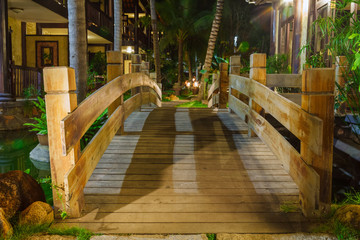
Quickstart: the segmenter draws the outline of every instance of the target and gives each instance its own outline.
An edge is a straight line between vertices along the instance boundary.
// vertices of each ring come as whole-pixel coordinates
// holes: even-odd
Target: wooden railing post
[[[320,177],[320,184],[319,209],[321,212],[330,210],[331,198],[332,174],[333,152],[333,137],[334,115],[334,98],[335,76],[334,69],[326,68],[315,69],[307,69],[303,71],[302,86],[302,107],[305,111],[318,117],[323,120],[322,149],[322,155],[320,156],[312,152],[305,143],[301,142],[301,156],[306,163],[313,167]]]
[[[228,102],[228,96],[229,80],[229,76],[228,72],[229,64],[227,63],[221,63],[220,66],[220,73],[219,92],[219,103],[218,108],[221,109],[225,109]]]
[[[255,53],[250,55],[250,73],[249,77],[254,80],[266,86],[266,54],[259,53]],[[249,103],[250,108],[254,110],[258,113],[264,116],[264,112],[262,108],[251,99],[250,98]],[[251,129],[249,129],[249,136],[252,137],[256,136],[255,132]]]
[[[120,76],[123,75],[123,56],[121,52],[119,51],[107,51],[107,83],[111,82],[111,81]],[[108,107],[108,115],[110,116],[117,108],[118,107],[123,104],[123,95],[116,100]],[[117,134],[122,134],[123,132],[123,124],[122,124]]]
[[[241,65],[241,56],[231,56],[230,59],[230,64],[229,73],[232,74],[236,75],[240,75]]]
[[[131,57],[131,73],[136,73],[141,72],[141,55],[139,54],[132,54]],[[134,95],[141,92],[141,87],[136,87],[136,88],[131,90],[132,94],[133,95]]]
[[[347,71],[348,66],[348,62],[346,57],[344,56],[338,56],[337,58],[336,56],[335,71],[335,80],[339,87],[344,87],[345,85],[345,81],[346,81],[345,77],[344,77]],[[346,113],[346,103],[342,103],[337,110],[336,113],[342,115]],[[335,96],[339,97],[341,93],[340,92],[338,89],[338,87],[336,87],[335,90]]]
[[[83,192],[76,201],[69,205],[71,194],[69,191],[69,186],[67,186],[65,177],[77,160],[80,148],[78,144],[66,157],[62,155],[61,130],[60,121],[77,107],[77,96],[75,92],[76,88],[75,75],[74,69],[67,67],[52,67],[50,68],[44,68],[43,72],[44,78],[44,89],[46,93],[45,99],[46,103],[46,108],[48,132],[49,144],[50,162],[53,191],[55,212],[57,213],[59,209],[68,213],[72,217],[78,217],[84,204]]]

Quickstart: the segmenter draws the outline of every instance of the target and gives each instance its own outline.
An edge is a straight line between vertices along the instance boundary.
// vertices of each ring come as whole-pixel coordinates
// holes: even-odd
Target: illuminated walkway
[[[219,233],[275,233],[300,231],[305,221],[297,207],[299,193],[296,185],[283,169],[279,160],[260,139],[247,137],[247,125],[235,115],[225,112],[218,112],[208,109],[157,108],[134,112],[126,121],[124,135],[115,137],[100,161],[85,189],[86,212],[82,218],[66,220],[67,225],[79,225],[95,232],[108,233]],[[281,208],[294,211],[289,213],[284,213]]]

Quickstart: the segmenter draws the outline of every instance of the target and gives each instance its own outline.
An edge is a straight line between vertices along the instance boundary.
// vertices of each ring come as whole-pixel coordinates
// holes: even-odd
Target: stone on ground
[[[22,225],[39,225],[46,224],[50,225],[54,220],[54,213],[52,207],[48,204],[44,202],[38,201],[33,203],[23,211],[21,212],[19,220],[19,224]]]
[[[13,233],[13,229],[11,225],[8,221],[2,208],[0,208],[0,238],[6,238],[10,237]]]
[[[21,211],[28,207],[32,203],[37,201],[41,201],[45,202],[45,196],[43,190],[39,184],[29,175],[21,171],[17,170],[15,171],[11,171],[0,175],[0,208],[3,208],[5,217],[8,219],[15,215],[16,211]]]
[[[358,230],[360,230],[360,205],[347,205],[338,209],[335,214],[335,218],[336,218],[342,223],[346,225],[354,228]]]

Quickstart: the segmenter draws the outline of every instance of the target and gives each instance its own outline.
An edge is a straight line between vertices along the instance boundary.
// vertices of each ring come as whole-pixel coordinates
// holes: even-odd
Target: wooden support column
[[[250,79],[252,79],[266,86],[266,54],[259,53],[255,53],[250,56]],[[265,114],[264,110],[255,102],[251,99],[249,101],[249,106],[258,113],[264,116]],[[249,136],[253,137],[256,136],[255,132],[251,129],[249,129]]]
[[[135,54],[139,54],[139,43],[138,28],[138,24],[137,24],[139,20],[139,0],[135,0],[134,3],[135,6],[134,11],[134,22],[135,20],[134,29],[134,37],[135,43],[134,50]]]
[[[302,86],[302,108],[309,113],[315,115],[323,120],[322,155],[320,156],[312,152],[305,143],[301,142],[301,155],[304,161],[313,167],[320,177],[320,196],[319,211],[324,212],[330,210],[331,198],[332,174],[333,152],[334,103],[335,73],[333,68],[316,68],[314,69],[307,69],[303,71]]]
[[[9,101],[11,100],[9,76],[9,70],[8,72],[9,67],[8,42],[9,38],[8,37],[8,13],[7,0],[0,0],[0,101]]]
[[[228,102],[228,96],[229,80],[229,76],[228,72],[229,64],[227,63],[221,63],[220,66],[220,73],[219,92],[219,104],[218,108],[221,109],[225,109]]]
[[[52,180],[52,184],[55,186],[53,190],[55,213],[60,209],[67,212],[70,217],[79,217],[84,204],[84,198],[82,192],[76,201],[70,201],[72,195],[69,191],[69,188],[66,177],[70,169],[71,170],[78,158],[80,150],[79,144],[73,148],[67,156],[63,156],[62,152],[61,131],[60,121],[64,118],[77,107],[77,101],[75,76],[75,72],[73,68],[65,67],[50,67],[43,70],[45,95],[49,145],[50,163]]]
[[[141,72],[141,55],[139,54],[132,54],[131,57],[131,73],[136,73]],[[141,92],[141,87],[136,87],[136,88],[131,90],[132,94],[133,95],[134,95]]]
[[[123,56],[121,52],[119,51],[107,51],[107,82],[109,82],[122,75],[123,75]],[[116,100],[108,107],[108,113],[109,117],[122,103],[123,105],[123,95]],[[123,132],[123,123],[117,133],[117,134],[121,135]]]
[[[240,75],[241,67],[241,56],[231,56],[230,59],[229,74],[238,75]],[[229,95],[234,95],[235,97],[240,99],[240,93],[236,91],[229,91]],[[230,112],[233,110],[229,109]]]
[[[344,56],[338,56],[337,58],[336,56],[335,71],[335,80],[338,86],[338,87],[335,87],[335,96],[339,96],[341,94],[339,90],[337,89],[342,88],[345,86],[346,79],[344,77],[347,72],[348,64],[347,58]],[[346,108],[346,103],[342,103],[338,109],[336,111],[337,114],[341,115],[345,114]]]

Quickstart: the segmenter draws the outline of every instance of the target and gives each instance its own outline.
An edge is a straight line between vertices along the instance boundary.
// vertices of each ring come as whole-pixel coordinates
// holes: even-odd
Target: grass
[[[77,240],[88,240],[95,234],[85,229],[76,227],[68,228],[52,228],[51,229],[49,225],[38,225],[34,226],[26,225],[22,226],[18,225],[14,228],[14,232],[10,240],[22,240],[37,234],[42,235],[60,235],[73,236],[77,237]],[[4,240],[4,238],[0,238],[0,240]]]
[[[295,212],[299,212],[300,211],[299,207],[296,202],[284,202],[284,203],[280,205],[280,210],[285,213]]]
[[[329,233],[334,235],[340,240],[356,240],[360,239],[360,231],[355,229],[340,222],[335,216],[336,210],[345,205],[351,204],[360,205],[360,193],[354,190],[344,193],[345,199],[341,202],[335,205],[335,204],[331,206],[331,210],[329,214],[323,217],[323,223],[319,226],[313,230],[313,232],[324,233]]]
[[[196,101],[192,101],[190,102],[185,103],[181,104],[180,104],[174,107],[187,108],[207,108],[209,107],[205,104],[200,103],[202,102]]]
[[[206,236],[208,239],[209,240],[216,240],[216,234],[211,233],[207,233],[209,234],[206,234]]]

